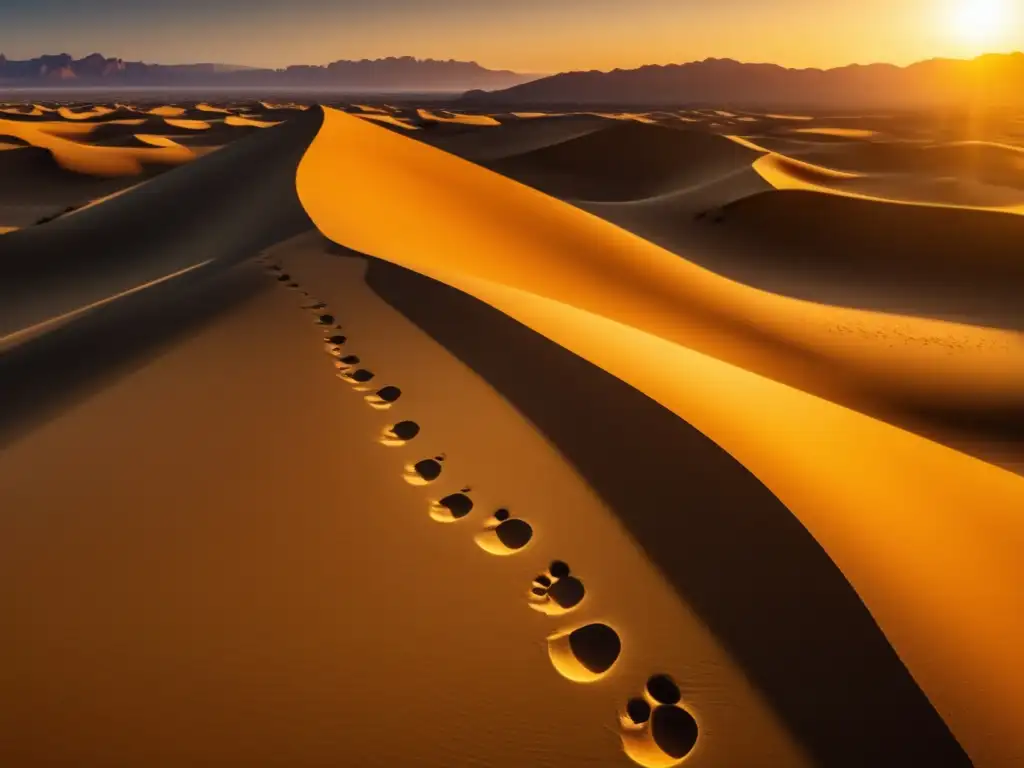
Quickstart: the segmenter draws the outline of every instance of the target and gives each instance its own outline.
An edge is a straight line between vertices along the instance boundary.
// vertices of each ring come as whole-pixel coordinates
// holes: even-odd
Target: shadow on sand
[[[0,379],[3,383],[0,405],[0,448],[130,372],[141,367],[176,341],[187,337],[215,318],[268,286],[265,278],[256,270],[242,266],[229,269],[215,263],[110,303],[0,355]]]
[[[783,504],[746,469],[706,436],[632,387],[481,302],[453,288],[386,262],[370,259],[367,283],[383,298],[488,381],[558,448],[618,516],[680,595],[700,615],[818,765],[834,768],[877,766],[969,766],[971,762],[910,675],[856,593],[824,551]]]

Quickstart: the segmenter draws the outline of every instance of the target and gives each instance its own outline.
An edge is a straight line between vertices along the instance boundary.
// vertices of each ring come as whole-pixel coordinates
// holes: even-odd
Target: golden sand
[[[701,429],[753,471],[812,532],[857,590],[922,688],[979,764],[993,765],[1022,747],[1014,713],[1024,708],[1024,667],[1018,663],[1015,638],[1024,636],[1024,617],[1015,608],[1024,589],[1016,554],[1024,543],[1024,478],[815,395],[833,365],[922,387],[1020,386],[1024,378],[1019,340],[1011,333],[1004,340],[1016,353],[977,357],[970,365],[919,346],[891,354],[868,341],[840,348],[811,329],[841,314],[866,325],[888,326],[891,319],[868,312],[842,311],[767,294],[729,282],[587,214],[458,159],[329,109],[323,129],[303,160],[298,177],[300,198],[319,229],[341,244],[415,270],[470,293],[629,382]],[[805,350],[823,363],[816,374],[779,348],[770,352],[763,344],[765,332]],[[386,226],[402,199],[402,227]],[[954,330],[951,325],[919,320],[939,334]],[[971,642],[961,640],[969,626]]]

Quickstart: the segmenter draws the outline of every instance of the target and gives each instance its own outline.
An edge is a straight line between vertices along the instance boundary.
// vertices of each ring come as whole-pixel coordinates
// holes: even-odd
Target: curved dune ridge
[[[259,120],[242,116],[237,115],[230,115],[224,119],[224,123],[230,126],[267,128],[275,126],[280,123],[272,121]]]
[[[271,110],[253,102],[242,104],[231,102],[225,105],[200,104],[162,109],[158,106],[115,103],[98,105],[0,105],[0,150],[0,225],[8,230],[49,223],[69,209],[78,209],[221,148],[251,133],[302,114],[304,107],[275,107]]]
[[[229,263],[309,226],[293,194],[294,167],[320,123],[319,112],[303,113],[278,131],[257,132],[251,141],[235,143],[197,163],[155,177],[131,189],[109,194],[105,200],[59,217],[42,227],[30,227],[5,235],[0,251],[9,279],[0,288],[0,301],[6,309],[0,321],[0,349],[16,346],[51,328],[56,319],[76,317],[82,307],[99,304],[210,260],[202,254],[218,253],[217,265]],[[82,147],[105,158],[131,159],[151,153],[192,154],[185,148],[164,137],[141,136],[137,140],[154,145],[151,149]],[[107,235],[112,229],[122,233],[115,241]]]
[[[177,165],[189,162],[194,156],[189,150],[179,145],[156,147],[152,149],[116,148],[97,146],[72,141],[23,123],[0,121],[0,134],[13,135],[35,146],[49,151],[62,168],[79,173],[102,177],[135,176],[142,173],[144,164]]]
[[[488,163],[489,168],[562,197],[598,201],[631,200],[658,196],[750,166],[759,153],[721,136],[635,121],[617,121],[612,124],[562,141]]]
[[[408,120],[384,113],[365,112],[363,113],[354,113],[357,117],[379,123],[394,126],[409,131],[413,131],[420,130],[419,126],[411,124]]]
[[[475,126],[496,126],[500,125],[499,121],[488,115],[479,115],[465,114],[443,111],[433,111],[421,108],[416,111],[418,117],[425,122],[456,124]]]
[[[711,437],[762,480],[818,540],[856,589],[919,684],[978,765],[1009,765],[1024,753],[1015,713],[1024,708],[1024,677],[1015,639],[1024,636],[1024,619],[1016,608],[1024,591],[1024,578],[1016,564],[1024,539],[1024,478],[859,412],[865,390],[882,399],[901,388],[922,396],[963,395],[982,399],[1020,394],[1024,373],[1021,355],[980,354],[967,363],[912,344],[896,353],[882,349],[871,332],[839,345],[818,330],[840,318],[867,329],[892,325],[885,316],[826,307],[770,295],[720,278],[586,213],[470,163],[339,112],[327,109],[322,129],[302,159],[297,178],[300,201],[318,228],[338,244],[414,270],[475,296],[636,387]],[[921,333],[972,335],[971,328],[915,319]],[[1006,333],[1008,349],[1019,341]]]
[[[0,136],[12,137],[0,163],[55,164],[84,177],[136,176],[150,153],[193,154],[184,143],[229,131],[250,135],[215,154],[56,217],[40,227],[0,227],[0,256],[7,266],[0,349],[14,348],[91,313],[169,282],[229,265],[312,224],[335,243],[462,291],[576,355],[690,423],[754,474],[818,542],[862,599],[906,667],[976,765],[999,768],[1024,761],[1017,714],[1024,709],[1024,670],[1018,660],[1024,575],[1018,565],[1024,541],[1024,478],[955,449],[930,416],[975,406],[983,418],[1010,418],[1024,406],[1024,349],[1019,334],[959,323],[846,309],[768,293],[697,267],[681,247],[675,254],[506,175],[556,195],[637,211],[664,210],[705,231],[754,237],[765,260],[798,241],[827,263],[845,259],[877,269],[891,253],[910,254],[903,269],[922,270],[932,257],[941,276],[978,273],[990,282],[1010,283],[1021,270],[1005,257],[1024,219],[972,205],[891,205],[895,202],[926,202],[931,181],[853,163],[830,143],[771,153],[758,140],[656,125],[677,115],[645,113],[640,120],[610,113],[515,120],[434,110],[439,122],[463,123],[454,129],[404,134],[373,122],[408,121],[408,112],[346,114],[332,109],[310,109],[276,127],[267,112],[232,107],[225,118],[198,108],[129,124],[119,105],[73,121],[64,137],[43,126],[52,119],[0,121]],[[702,671],[674,670],[679,687],[656,674],[619,723],[625,753],[643,765],[703,764],[715,756],[694,744],[705,714],[675,706],[682,690],[703,688]],[[875,161],[887,153],[930,168],[971,161],[977,171],[949,201],[1012,189],[1016,148],[994,142],[954,142],[916,146],[837,135]],[[549,634],[550,663],[571,681],[599,685],[636,661],[633,635],[582,621]],[[341,375],[376,408],[392,404],[373,400],[381,374],[352,355]],[[483,551],[508,557],[515,549],[487,526],[472,535]],[[593,659],[564,641],[572,625],[596,628]],[[678,119],[738,121],[744,116],[706,109]],[[412,138],[431,133],[425,140],[481,160],[506,177]],[[399,415],[386,446],[431,434],[406,431]],[[167,129],[204,111],[209,130]],[[904,241],[923,234],[942,245],[904,252]],[[438,477],[407,469],[406,483],[429,486]],[[694,204],[713,199],[723,208],[694,216]],[[926,730],[899,735],[909,743],[926,740]],[[320,308],[316,323],[336,322]],[[416,402],[411,384],[401,406]],[[993,185],[997,172],[1012,183]]]
[[[913,205],[977,209],[1024,215],[1024,186],[1019,188],[999,186],[955,176],[924,178],[909,174],[901,176],[890,174],[883,176],[836,170],[771,152],[754,163],[753,169],[775,189],[799,189],[870,200]]]

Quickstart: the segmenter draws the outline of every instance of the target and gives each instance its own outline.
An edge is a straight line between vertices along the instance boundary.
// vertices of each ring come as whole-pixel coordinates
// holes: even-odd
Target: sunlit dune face
[[[986,46],[995,44],[1001,36],[1007,25],[1012,22],[1009,0],[954,0],[950,10],[950,24],[952,33],[964,43],[983,49]]]

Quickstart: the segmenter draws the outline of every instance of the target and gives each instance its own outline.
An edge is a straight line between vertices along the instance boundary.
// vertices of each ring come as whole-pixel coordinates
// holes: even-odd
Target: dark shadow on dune
[[[189,273],[105,305],[65,325],[0,355],[0,379],[3,395],[0,399],[0,449],[126,374],[141,367],[172,344],[191,335],[218,316],[268,287],[260,272],[242,266],[227,270],[215,265]]]
[[[629,121],[612,121],[605,127],[552,145],[483,163],[489,169],[558,197],[595,201],[621,201],[647,198],[669,192],[749,165],[759,154],[719,135],[702,131]]]
[[[744,194],[738,199],[724,199],[709,212],[703,194],[646,201],[633,205],[582,203],[578,206],[723,276],[764,290],[816,302],[895,314],[904,314],[1019,331],[1024,330],[1024,304],[1019,300],[1024,282],[1024,259],[1015,257],[1024,238],[1024,216],[987,211],[892,204],[799,190],[776,190]]]
[[[298,199],[294,181],[298,164],[322,124],[323,110],[312,109],[275,128],[269,128],[211,154],[167,172],[122,195],[42,226],[9,233],[0,240],[0,260],[5,276],[0,285],[0,337],[211,259],[225,264],[236,263],[273,244],[313,227]]]
[[[403,268],[371,259],[367,282],[382,297],[487,380],[545,434],[615,512],[682,597],[700,615],[819,766],[830,768],[969,766],[970,761],[897,656],[868,611],[829,557],[782,503],[749,472],[710,439],[632,387],[468,295]]]

